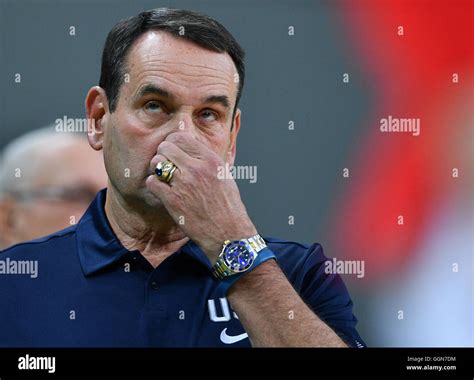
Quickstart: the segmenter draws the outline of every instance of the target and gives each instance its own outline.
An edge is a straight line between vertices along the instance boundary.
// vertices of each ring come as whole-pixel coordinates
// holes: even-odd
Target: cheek
[[[221,133],[215,134],[211,136],[206,137],[205,143],[217,154],[222,158],[225,159],[228,150],[230,139],[230,135],[226,130]]]
[[[104,150],[104,158],[108,175],[113,177],[117,180],[123,179],[128,181],[135,178],[140,179],[148,175],[150,162],[156,151],[158,144],[161,140],[153,131],[134,124],[135,118],[118,117],[112,120],[108,128]],[[118,119],[124,120],[120,123]]]
[[[104,146],[103,148],[104,162],[108,176],[112,178],[116,177],[117,172],[121,166],[121,160],[123,156],[122,151],[121,145],[122,143],[117,135],[114,127],[109,126],[104,138]]]

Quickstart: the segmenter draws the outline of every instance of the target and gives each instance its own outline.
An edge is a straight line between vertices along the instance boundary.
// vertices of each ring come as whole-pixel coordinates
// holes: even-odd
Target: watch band
[[[248,239],[247,240],[250,245],[255,251],[257,253],[258,253],[267,246],[267,245],[262,237],[258,234],[255,234],[257,235],[251,237]]]

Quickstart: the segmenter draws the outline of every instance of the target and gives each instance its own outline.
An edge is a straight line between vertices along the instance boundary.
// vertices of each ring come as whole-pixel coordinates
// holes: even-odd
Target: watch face
[[[224,260],[226,264],[232,271],[237,272],[241,272],[247,270],[252,264],[254,260],[254,254],[247,248],[247,244],[241,241],[237,241],[232,243],[227,247],[224,252]]]

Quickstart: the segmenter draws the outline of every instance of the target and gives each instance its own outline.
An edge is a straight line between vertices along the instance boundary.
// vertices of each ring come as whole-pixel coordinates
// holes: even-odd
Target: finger
[[[164,156],[178,167],[184,170],[187,166],[191,165],[193,160],[197,160],[191,156],[180,147],[171,142],[167,141],[162,141],[157,149],[157,154]]]
[[[154,174],[148,176],[145,182],[146,186],[150,192],[154,194],[157,198],[161,200],[167,209],[170,202],[170,197],[172,196],[171,192],[171,188],[168,183],[162,181]]]
[[[165,140],[172,143],[181,149],[189,155],[194,158],[203,159],[208,155],[210,148],[198,140],[188,132],[175,132],[168,135]]]
[[[161,158],[157,155],[155,155],[150,162],[149,167],[149,175],[151,174],[155,174],[155,170],[158,163],[163,160],[163,158],[159,159]]]
[[[172,186],[170,182],[176,182],[176,178],[181,177],[182,170],[176,165],[174,161],[167,156],[161,154],[157,154],[151,159],[149,170],[150,168],[150,175],[156,176],[158,180],[167,184],[167,186]],[[173,173],[172,180],[168,183],[165,182],[160,179],[157,174],[156,171],[158,163],[164,161],[170,161],[174,163],[176,167],[175,171]]]
[[[158,154],[152,158],[150,165],[151,173],[146,179],[145,183],[147,188],[158,198],[163,202],[164,206],[168,209],[169,204],[173,202],[171,200],[174,194],[172,187],[172,183],[176,184],[178,180],[179,175],[179,169],[177,168],[174,172],[172,178],[170,182],[166,182],[162,180],[157,176],[156,171],[156,167],[158,163],[163,161],[167,161],[168,157]]]

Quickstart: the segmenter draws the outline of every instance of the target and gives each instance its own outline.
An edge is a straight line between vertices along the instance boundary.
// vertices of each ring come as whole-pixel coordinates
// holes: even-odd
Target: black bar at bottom
[[[474,348],[377,348],[355,349],[244,349],[233,348],[225,349],[176,349],[172,348],[160,349],[156,348],[110,349],[105,348],[89,349],[68,348],[64,349],[38,348],[25,348],[11,349],[0,349],[0,380],[6,380],[16,378],[71,376],[125,376],[133,378],[152,375],[159,376],[165,374],[196,376],[222,376],[236,375],[275,376],[280,375],[293,376],[338,376],[351,377],[355,376],[374,377],[387,376],[420,378],[474,378],[474,367],[470,359],[474,357]]]

